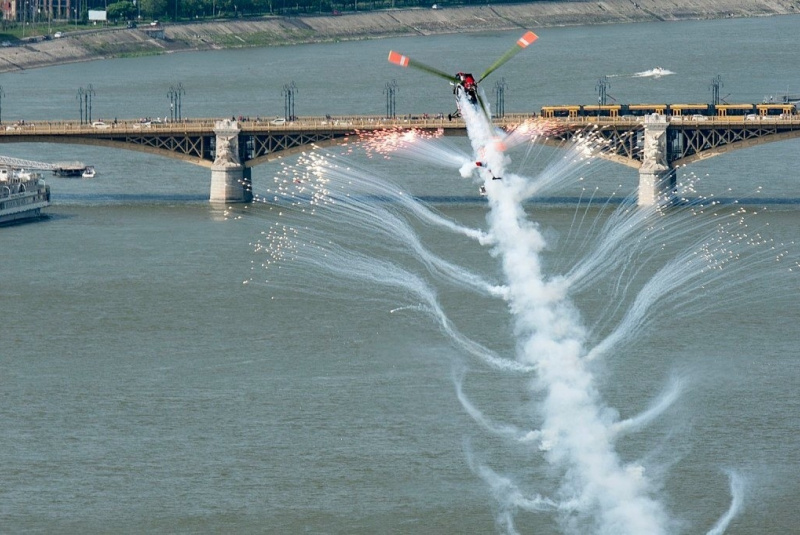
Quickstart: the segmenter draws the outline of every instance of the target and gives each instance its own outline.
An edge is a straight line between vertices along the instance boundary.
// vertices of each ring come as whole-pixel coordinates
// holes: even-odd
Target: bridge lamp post
[[[84,124],[84,107],[83,105],[84,101],[84,95],[85,93],[84,88],[80,87],[77,93],[77,99],[79,102],[80,124]]]
[[[608,98],[607,89],[611,86],[608,80],[607,76],[603,76],[600,80],[599,78],[596,87],[597,92],[598,90],[598,105],[607,105],[607,96]]]
[[[720,104],[720,88],[724,86],[722,82],[721,75],[717,75],[716,77],[712,79],[711,84],[709,88],[712,92],[712,104],[716,105]]]
[[[295,93],[297,90],[296,84],[293,80],[290,84],[284,84],[282,92],[285,98],[285,121],[292,121],[296,118],[295,113]]]
[[[495,107],[495,116],[499,118],[504,117],[505,112],[504,99],[505,95],[505,91],[508,87],[504,77],[502,78],[495,83],[495,98],[496,102]]]
[[[85,92],[86,104],[86,108],[87,124],[91,124],[92,120],[92,97],[94,96],[95,92],[93,88],[92,84],[89,84]]]
[[[182,114],[181,110],[182,106],[182,95],[185,94],[185,90],[181,82],[178,83],[175,89],[176,107],[176,118],[178,121],[182,120]]]
[[[176,91],[174,87],[170,86],[168,93],[168,98],[170,102],[170,122],[174,122],[175,118],[175,109]]]
[[[2,124],[2,99],[5,95],[5,94],[1,85],[0,88],[0,124]]]
[[[171,122],[179,121],[182,119],[181,108],[182,95],[186,93],[182,83],[178,82],[177,86],[171,86],[168,92],[168,97],[170,101],[170,118]]]
[[[396,117],[396,94],[398,85],[394,79],[390,82],[387,82],[385,86],[384,93],[387,99],[386,102],[386,119],[392,119]]]

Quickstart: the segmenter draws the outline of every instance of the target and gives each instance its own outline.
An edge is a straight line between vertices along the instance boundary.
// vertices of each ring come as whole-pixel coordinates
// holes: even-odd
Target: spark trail
[[[647,461],[623,460],[616,449],[618,441],[647,427],[671,408],[689,382],[678,378],[641,414],[623,418],[603,401],[595,374],[602,364],[651,325],[655,319],[680,307],[685,314],[704,309],[711,289],[724,290],[768,274],[769,270],[752,270],[754,266],[779,264],[787,272],[799,268],[790,245],[774,243],[752,222],[758,214],[736,206],[725,208],[709,198],[686,199],[680,207],[637,208],[626,202],[585,229],[577,216],[569,235],[584,236],[580,256],[561,273],[548,273],[543,260],[548,244],[538,224],[530,220],[523,203],[574,180],[605,146],[588,131],[565,148],[567,155],[532,178],[509,171],[511,151],[553,131],[546,122],[531,122],[506,135],[486,120],[488,114],[462,101],[473,155],[447,146],[433,134],[397,131],[366,135],[360,145],[368,155],[401,155],[455,170],[483,184],[488,195],[487,231],[466,228],[437,214],[389,182],[341,157],[317,151],[303,156],[276,178],[275,187],[260,197],[278,209],[280,219],[255,246],[268,256],[263,266],[272,272],[290,261],[292,278],[311,273],[317,281],[313,291],[330,291],[318,275],[323,272],[333,279],[352,279],[399,290],[388,304],[392,311],[419,311],[434,319],[453,344],[480,365],[525,379],[534,403],[525,426],[494,421],[469,399],[461,372],[453,374],[457,397],[466,411],[483,430],[507,442],[528,447],[534,462],[547,464],[547,481],[497,472],[468,448],[469,467],[487,483],[497,503],[496,524],[514,534],[519,510],[554,515],[565,534],[665,534],[679,531],[679,526],[658,495],[663,482],[653,479]],[[482,295],[504,300],[512,317],[517,349],[515,359],[501,355],[460,333],[446,315],[427,276]],[[493,281],[446,261],[426,248],[407,218],[490,246],[502,269],[504,281]],[[573,303],[573,296],[600,283],[614,272],[608,319],[588,327]],[[708,533],[722,533],[744,504],[746,483],[731,471],[732,505]],[[682,238],[687,245],[663,262],[666,237]],[[663,261],[635,294],[633,282],[647,267]],[[408,254],[408,265],[392,260],[399,250]],[[691,191],[691,181],[682,187]],[[425,267],[422,274],[413,265]]]
[[[513,315],[519,342],[518,360],[536,370],[533,389],[546,393],[539,408],[541,421],[540,433],[548,438],[547,444],[541,443],[545,459],[565,475],[557,493],[573,505],[570,513],[561,515],[562,524],[567,531],[617,534],[666,533],[669,521],[663,506],[653,498],[651,485],[641,472],[625,466],[614,451],[614,434],[592,377],[585,363],[586,331],[568,297],[568,286],[563,278],[548,280],[542,270],[541,256],[546,244],[536,225],[529,221],[522,205],[525,198],[526,180],[504,172],[508,157],[498,150],[491,125],[462,103],[462,110],[475,151],[485,152],[494,172],[505,176],[504,180],[486,184],[490,209],[487,219],[507,281],[509,309]],[[515,532],[511,512],[519,503],[502,503],[498,522],[510,532]],[[518,497],[525,495],[515,492],[503,495]]]

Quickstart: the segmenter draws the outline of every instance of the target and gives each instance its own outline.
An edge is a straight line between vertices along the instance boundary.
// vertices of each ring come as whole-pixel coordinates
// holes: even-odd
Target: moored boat
[[[53,174],[60,177],[82,177],[83,172],[86,170],[87,166],[81,162],[58,162],[52,168]]]
[[[50,189],[43,179],[41,174],[24,170],[5,167],[0,167],[0,224],[27,219],[41,217],[41,210],[50,205]]]

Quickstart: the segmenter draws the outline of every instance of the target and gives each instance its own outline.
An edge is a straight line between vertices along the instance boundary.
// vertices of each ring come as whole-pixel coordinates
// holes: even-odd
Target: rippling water
[[[5,278],[0,290],[7,317],[0,356],[0,522],[8,532],[186,532],[439,533],[496,531],[497,500],[469,465],[470,454],[508,477],[531,482],[530,492],[544,492],[549,477],[537,451],[510,447],[475,423],[458,400],[453,378],[466,365],[462,389],[476,406],[498,421],[525,423],[536,401],[526,378],[497,372],[465,357],[408,292],[354,276],[331,277],[284,262],[271,276],[256,245],[271,228],[285,221],[281,205],[210,206],[208,170],[139,153],[56,145],[5,145],[4,154],[38,160],[82,160],[97,167],[95,180],[51,179],[54,203],[47,220],[0,229]],[[797,372],[797,280],[776,274],[752,281],[768,268],[755,264],[734,276],[744,284],[700,298],[701,306],[658,309],[658,322],[598,367],[598,389],[623,419],[643,411],[677,376],[687,382],[677,402],[650,426],[617,445],[624,461],[644,460],[677,532],[707,532],[731,504],[727,470],[737,470],[747,481],[746,500],[729,533],[791,533],[798,523]],[[386,64],[386,52],[393,48],[443,69],[480,71],[519,36],[514,32],[171,55],[80,64],[3,76],[3,121],[78,117],[76,89],[94,84],[96,118],[168,115],[167,88],[180,80],[186,88],[183,108],[186,116],[283,115],[282,85],[296,81],[298,115],[384,112],[384,82],[398,80],[397,113],[451,111],[451,92],[435,79]],[[483,84],[492,101],[491,79],[507,78],[506,111],[524,111],[546,104],[594,101],[596,78],[609,74],[612,94],[621,101],[707,101],[711,78],[720,73],[732,101],[760,101],[765,95],[800,89],[800,74],[791,70],[800,18],[781,18],[538,29],[539,41]],[[681,173],[699,176],[698,193],[750,199],[753,210],[766,206],[752,224],[796,253],[797,139],[736,152],[689,166]],[[460,332],[505,357],[513,357],[517,343],[506,304],[435,277],[400,248],[341,232],[342,220],[323,223],[320,231],[414,274],[435,290],[442,308]],[[476,199],[476,186],[453,171],[411,159],[368,159],[356,149],[345,160],[418,196],[457,198],[434,205],[444,216],[466,227],[485,229],[487,208]],[[551,246],[542,257],[547,273],[563,273],[580,258],[609,211],[570,203],[527,206]],[[434,253],[491,281],[502,280],[497,259],[475,241],[408,218],[415,234]],[[572,201],[630,191],[636,172],[598,161],[556,194]],[[583,321],[600,336],[621,314],[609,300],[616,272],[574,297]],[[513,154],[513,172],[533,177],[562,154],[548,148]],[[563,533],[554,515],[518,511],[515,526],[523,533]],[[266,198],[283,168],[277,162],[254,169],[254,190]],[[623,311],[653,267],[648,267],[620,300]],[[663,260],[690,241],[691,233],[665,245]],[[657,66],[676,73],[661,78],[634,76]],[[469,150],[466,139],[448,140],[445,150]]]

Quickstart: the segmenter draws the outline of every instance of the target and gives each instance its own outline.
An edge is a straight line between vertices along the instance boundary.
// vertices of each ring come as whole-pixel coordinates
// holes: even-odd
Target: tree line
[[[486,5],[486,0],[348,0],[341,1],[329,0],[124,0],[106,5],[105,0],[88,0],[83,6],[82,19],[86,20],[88,10],[106,9],[108,21],[114,22],[135,21],[139,19],[149,20],[182,21],[216,18],[232,18],[274,15],[282,16],[323,14],[332,15],[348,12],[379,10],[398,8],[442,8],[475,5]],[[522,3],[500,0],[494,0],[493,4],[510,3]]]

